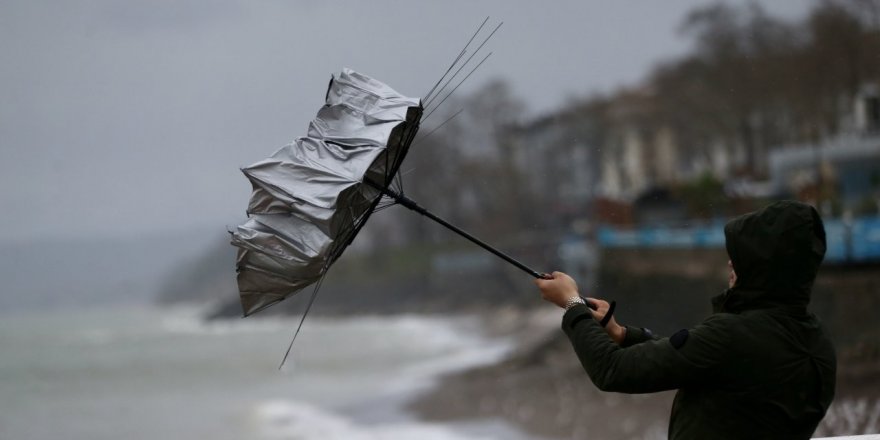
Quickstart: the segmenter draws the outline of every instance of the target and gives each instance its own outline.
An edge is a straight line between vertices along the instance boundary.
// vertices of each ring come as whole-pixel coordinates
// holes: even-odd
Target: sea
[[[194,307],[164,308],[141,306],[116,306],[112,307],[1,314],[0,319],[0,439],[48,439],[91,440],[112,439],[215,440],[264,439],[268,440],[397,439],[442,440],[473,439],[530,439],[501,420],[442,423],[424,422],[406,411],[406,401],[438,385],[440,375],[498,361],[513,348],[512,341],[486,337],[475,317],[365,316],[346,318],[308,318],[285,367],[278,368],[298,320],[291,317],[202,320],[203,310]]]

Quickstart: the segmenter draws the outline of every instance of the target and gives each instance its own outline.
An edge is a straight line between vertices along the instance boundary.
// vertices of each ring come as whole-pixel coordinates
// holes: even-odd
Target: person
[[[712,300],[714,313],[697,326],[679,331],[667,338],[659,338],[646,329],[617,324],[608,302],[593,298],[581,299],[575,280],[563,273],[555,272],[547,279],[536,280],[543,298],[566,309],[561,327],[570,340],[577,356],[592,381],[600,390],[627,393],[647,393],[677,389],[667,432],[670,439],[810,439],[832,401],[835,389],[836,357],[831,341],[815,316],[807,310],[812,286],[826,249],[824,226],[818,213],[812,206],[792,201],[782,201],[732,220],[724,228],[730,271],[728,290]]]

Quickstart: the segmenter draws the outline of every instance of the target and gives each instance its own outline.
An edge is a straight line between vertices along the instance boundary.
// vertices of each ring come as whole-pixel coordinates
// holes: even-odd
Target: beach
[[[285,368],[277,369],[298,320],[288,316],[204,321],[202,308],[111,307],[0,315],[0,413],[0,438],[29,439],[215,439],[420,439],[429,440],[609,438],[665,439],[673,392],[645,395],[602,393],[591,384],[558,326],[560,312],[551,306],[527,312],[512,307],[462,315],[408,315],[308,318]],[[880,386],[863,375],[841,376],[837,397],[815,436],[849,435],[880,432]]]
[[[537,438],[572,439],[591,438],[614,439],[665,439],[675,391],[647,394],[602,393],[592,383],[580,365],[568,340],[559,327],[562,312],[554,308],[543,308],[528,312],[498,312],[482,316],[489,334],[505,334],[518,340],[516,346],[502,361],[444,375],[439,385],[410,403],[407,408],[427,420],[441,422],[468,420],[500,419]],[[818,437],[844,436],[880,433],[880,378],[876,373],[880,368],[874,360],[858,360],[858,350],[839,348],[837,388],[834,401],[814,434]]]

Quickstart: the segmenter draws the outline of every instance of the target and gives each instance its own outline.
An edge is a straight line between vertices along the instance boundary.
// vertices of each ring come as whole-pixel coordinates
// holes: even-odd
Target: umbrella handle
[[[452,231],[458,234],[527,273],[535,278],[542,279],[552,279],[552,275],[534,270],[515,259],[450,223],[427,210],[411,199],[398,192],[374,182],[368,178],[364,178],[364,183],[379,191],[383,194],[393,199],[401,205],[422,215],[431,219]]]

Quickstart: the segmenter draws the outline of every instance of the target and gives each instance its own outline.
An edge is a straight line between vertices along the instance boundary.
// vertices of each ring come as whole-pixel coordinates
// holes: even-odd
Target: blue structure
[[[608,226],[599,227],[597,238],[600,247],[607,248],[723,248],[725,241],[722,222],[712,224],[678,228],[658,227],[645,227],[633,229],[620,229]],[[834,264],[853,263],[880,262],[880,216],[859,217],[849,222],[837,219],[832,219],[825,221],[827,240],[827,249],[825,262]]]

